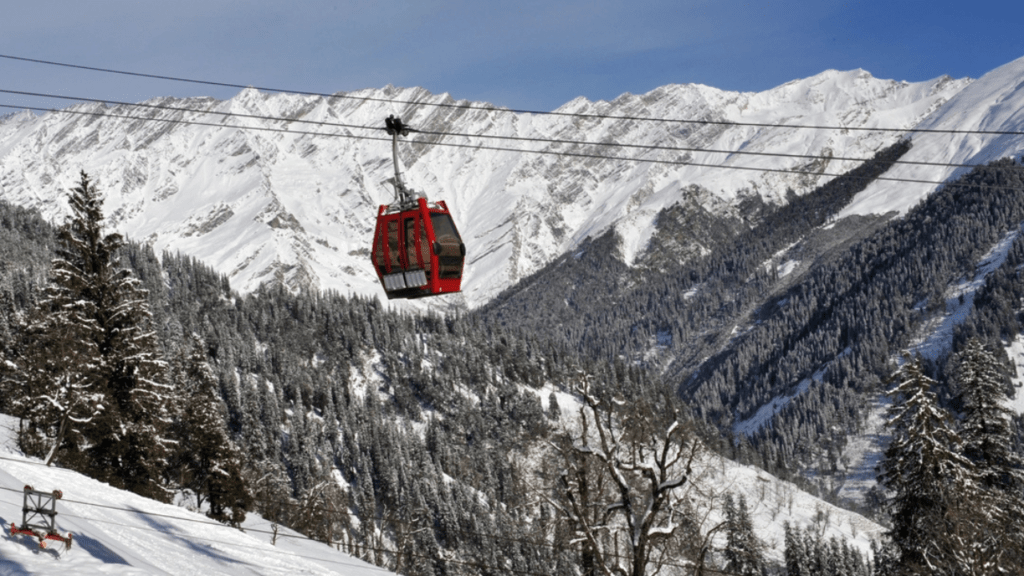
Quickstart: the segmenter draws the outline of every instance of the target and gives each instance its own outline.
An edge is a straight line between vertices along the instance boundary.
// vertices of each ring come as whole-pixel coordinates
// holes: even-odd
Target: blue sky
[[[759,91],[830,69],[864,68],[877,77],[921,82],[944,74],[975,77],[1024,55],[1024,2],[975,1],[691,0],[597,0],[435,1],[294,0],[287,2],[228,0],[179,0],[159,2],[136,0],[33,1],[0,6],[0,54],[231,83],[327,93],[388,85],[421,86],[433,92],[520,109],[551,110],[578,96],[609,100],[625,92],[642,93],[670,83],[699,83],[730,90]],[[235,89],[146,80],[0,60],[0,88],[132,101],[165,95],[231,97]],[[1,104],[62,107],[67,103],[0,94]]]

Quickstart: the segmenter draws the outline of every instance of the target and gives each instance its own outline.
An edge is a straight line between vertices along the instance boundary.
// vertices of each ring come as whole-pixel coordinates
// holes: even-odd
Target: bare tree
[[[293,521],[295,529],[312,538],[325,542],[330,546],[339,540],[349,527],[348,508],[348,498],[331,476],[325,474],[318,483],[311,487],[301,499],[297,508],[295,517]]]
[[[668,397],[653,401],[641,399],[626,401],[620,397],[601,398],[585,379],[574,390],[582,400],[578,428],[566,431],[552,446],[558,468],[547,500],[571,526],[574,543],[579,546],[584,575],[617,575],[640,576],[658,572],[670,557],[669,550],[693,522],[687,515],[688,504],[683,488],[691,477],[695,460],[701,452],[702,444]]]
[[[414,540],[417,535],[429,533],[430,511],[421,507],[414,507],[399,511],[392,509],[386,509],[384,522],[393,526],[394,554],[393,563],[388,563],[387,568],[396,573],[405,573],[415,564],[416,558],[414,551]]]

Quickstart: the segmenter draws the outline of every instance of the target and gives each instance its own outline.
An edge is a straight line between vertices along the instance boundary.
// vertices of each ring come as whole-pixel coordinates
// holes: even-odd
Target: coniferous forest
[[[664,274],[643,276],[611,288],[580,282],[566,303],[555,288],[537,299],[543,288],[531,286],[530,281],[557,286],[579,276],[629,278],[614,256],[616,238],[609,236],[593,241],[579,258],[566,257],[524,282],[523,294],[512,288],[479,314],[495,325],[527,327],[590,357],[618,357],[659,372],[697,414],[727,437],[773,398],[792,397],[767,425],[730,442],[735,457],[789,478],[811,470],[833,479],[847,436],[863,426],[867,407],[885,391],[893,360],[909,347],[922,324],[947,309],[946,289],[972,277],[987,252],[1000,240],[1013,236],[1009,257],[976,294],[974,310],[954,332],[954,351],[975,335],[996,349],[1019,333],[1020,301],[1012,294],[990,295],[1015,285],[1021,239],[1016,233],[1024,219],[1024,188],[1017,162],[1006,160],[978,169],[945,187],[901,219],[851,218],[820,227],[859,190],[910,145],[904,142],[878,154],[879,167],[865,166],[763,218],[761,223],[703,258],[679,264]],[[801,263],[796,272],[783,276],[765,263],[786,247],[786,258]],[[585,316],[566,312],[575,301],[589,303]],[[836,483],[822,481],[817,488],[826,497]],[[941,374],[945,362],[938,358],[929,369]],[[800,382],[812,382],[807,394],[796,394]]]
[[[194,507],[235,526],[251,511],[402,574],[647,574],[657,566],[682,573],[789,574],[1002,574],[1021,564],[1021,419],[1000,407],[1013,389],[1003,347],[1020,333],[1024,303],[1019,273],[1024,261],[1024,185],[1016,161],[1001,160],[950,183],[902,218],[855,218],[832,222],[831,217],[911,145],[902,141],[866,165],[781,208],[763,207],[745,223],[714,224],[723,241],[707,255],[673,256],[684,212],[666,210],[649,252],[633,270],[621,263],[614,234],[593,239],[479,310],[452,315],[395,313],[373,299],[268,286],[240,295],[213,269],[179,254],[161,254],[104,230],[100,196],[86,174],[69,196],[73,215],[56,230],[30,211],[0,203],[0,411],[20,417],[19,443],[24,452],[151,497]],[[886,428],[892,439],[879,470],[880,488],[863,508],[889,529],[871,558],[798,526],[787,527],[785,566],[771,566],[749,524],[748,501],[727,497],[715,550],[689,546],[710,533],[674,516],[689,505],[675,490],[690,482],[690,463],[705,449],[762,467],[837,502],[845,448],[881,397],[887,398]],[[917,344],[923,325],[948,310],[948,289],[974,276],[993,245],[1009,241],[1005,259],[974,294],[970,314],[953,332],[950,353],[936,358],[899,354]],[[584,432],[566,432],[555,392],[578,399]],[[791,398],[766,425],[746,425],[761,407],[780,397]],[[792,273],[780,275],[777,255],[799,264]]]

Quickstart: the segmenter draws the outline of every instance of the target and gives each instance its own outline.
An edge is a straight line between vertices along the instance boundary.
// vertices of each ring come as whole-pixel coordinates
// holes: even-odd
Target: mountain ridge
[[[1017,156],[1024,148],[1024,113],[1020,112],[1024,96],[1024,56],[995,69],[970,84],[927,117],[908,134],[916,143],[905,159],[912,162],[946,162],[955,166],[898,165],[887,176],[894,179],[939,181],[943,182],[965,174],[970,169],[954,165],[965,164],[983,164],[1009,156]],[[938,185],[888,180],[874,183],[836,217],[840,218],[853,214],[877,213],[894,210],[903,213],[936,189]],[[985,134],[972,131],[1003,132]],[[947,133],[927,131],[952,131]]]
[[[0,122],[0,198],[38,209],[53,223],[63,217],[62,193],[79,168],[87,170],[98,181],[112,228],[162,250],[181,251],[211,264],[244,293],[264,282],[280,282],[294,290],[313,287],[367,295],[381,294],[366,255],[378,203],[388,202],[392,192],[385,183],[392,171],[386,137],[372,135],[383,117],[394,112],[414,127],[432,131],[652,146],[845,156],[867,156],[896,137],[885,133],[818,130],[805,134],[748,126],[701,125],[506,112],[475,104],[470,108],[428,106],[423,104],[458,105],[449,94],[432,94],[423,89],[387,86],[326,98],[288,94],[265,94],[248,87],[230,100],[161,98],[144,104],[151,108],[78,104],[67,110],[78,114],[15,115]],[[694,184],[706,190],[704,208],[719,212],[755,195],[767,203],[784,204],[788,188],[800,195],[827,178],[815,174],[842,171],[849,162],[787,159],[639,148],[637,158],[695,163],[689,166],[552,155],[608,153],[604,148],[577,144],[532,142],[515,151],[486,149],[493,141],[451,135],[409,139],[399,147],[409,185],[449,204],[469,248],[463,295],[446,297],[440,305],[476,307],[583,240],[614,227],[625,240],[623,258],[629,263],[646,246],[655,216]],[[865,127],[892,122],[908,129],[933,108],[970,83],[965,79],[909,83],[875,79],[866,73],[829,71],[760,93],[727,92],[700,85],[668,85],[639,96],[625,94],[610,102],[575,99],[556,110],[560,113],[776,123],[798,122]],[[803,169],[807,174],[775,174],[707,167]],[[219,116],[219,112],[282,118],[282,120]],[[159,109],[171,105],[203,112]],[[435,141],[469,148],[427,145]],[[137,119],[88,116],[101,113]]]

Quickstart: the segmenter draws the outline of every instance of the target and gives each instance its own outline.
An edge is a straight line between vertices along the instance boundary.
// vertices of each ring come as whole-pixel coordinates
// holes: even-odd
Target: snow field
[[[21,456],[15,447],[13,433],[18,421],[8,416],[0,416],[0,551],[0,576],[44,575],[63,576],[137,575],[200,576],[236,576],[240,575],[381,576],[390,572],[363,562],[322,543],[309,540],[290,530],[281,527],[275,545],[271,545],[272,532],[270,522],[249,513],[241,531],[218,523],[202,515],[126,492],[68,470],[44,466],[37,460]],[[43,491],[61,489],[64,498],[58,501],[56,522],[60,532],[72,532],[74,541],[70,551],[55,542],[42,551],[34,539],[24,536],[10,536],[10,523],[21,523],[22,491],[26,484]]]
[[[1021,132],[1024,128],[1024,82],[1024,57],[994,69],[965,87],[927,117],[907,134],[913,139],[913,148],[900,160],[958,164],[981,164],[1009,156],[1019,156],[1024,149],[1024,136],[1017,134],[957,134],[924,132],[919,130],[950,130],[1006,132]],[[882,214],[894,211],[905,213],[938,187],[937,185],[882,180],[870,184],[838,217],[856,214]],[[970,170],[966,168],[899,164],[884,174],[886,178],[935,181],[946,181]]]

